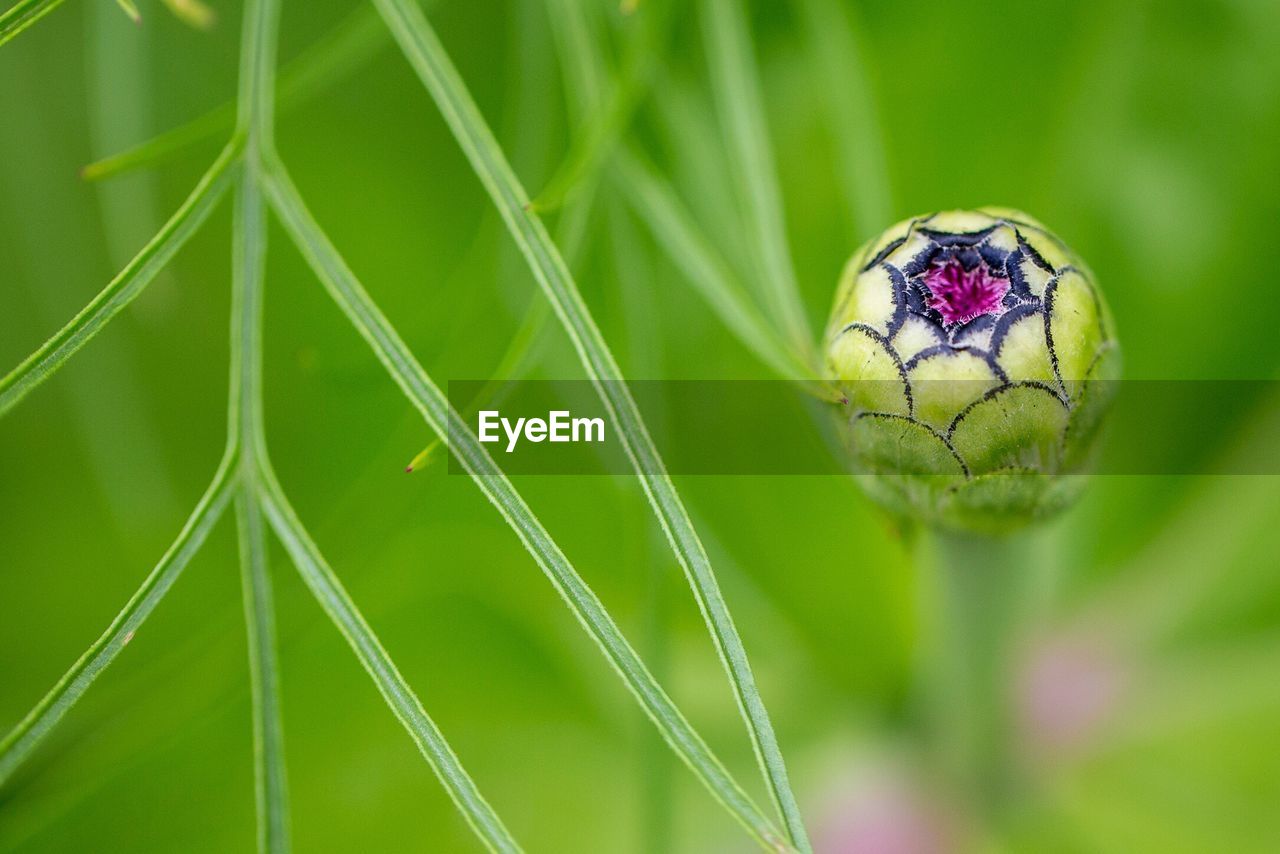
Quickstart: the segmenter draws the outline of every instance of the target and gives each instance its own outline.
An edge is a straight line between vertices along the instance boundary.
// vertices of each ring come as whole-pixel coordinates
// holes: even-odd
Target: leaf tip
[[[142,19],[140,12],[132,0],[117,0],[117,4],[127,17],[136,25],[140,24]]]
[[[425,467],[431,460],[433,454],[439,443],[439,439],[430,444],[412,459],[405,469],[405,473],[412,473]]]

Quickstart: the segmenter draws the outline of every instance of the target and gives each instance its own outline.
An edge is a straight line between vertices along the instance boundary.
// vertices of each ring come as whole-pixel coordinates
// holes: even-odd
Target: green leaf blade
[[[318,226],[280,165],[273,161],[267,165],[267,194],[290,235],[323,284],[430,427],[441,437],[525,546],[586,631],[598,646],[677,754],[712,793],[768,850],[790,851],[785,840],[720,763],[656,681],[619,630],[615,622],[508,479],[452,408]]]
[[[0,47],[53,10],[62,3],[62,0],[20,0],[0,15]]]
[[[791,343],[807,356],[813,349],[812,334],[800,296],[785,231],[782,200],[773,159],[745,10],[739,0],[703,0],[700,8],[716,106],[722,122],[726,152],[746,218],[758,256],[762,288]]]
[[[520,847],[483,796],[366,621],[304,527],[286,498],[274,474],[263,460],[255,478],[259,484],[259,499],[264,512],[307,585],[347,641],[392,711],[408,732],[470,826],[490,850],[497,852],[520,852]]]
[[[808,842],[778,743],[750,668],[744,648],[721,593],[708,558],[616,364],[564,262],[538,217],[529,211],[528,198],[440,42],[417,6],[410,0],[374,0],[398,44],[432,96],[552,304],[618,431],[648,498],[684,570],[727,673],[771,793],[786,821],[791,839],[802,850],[808,850]]]
[[[625,149],[614,158],[616,182],[629,204],[684,274],[687,280],[732,333],[762,362],[782,378],[803,381],[809,372],[803,361],[791,353],[737,280],[727,264],[697,227],[690,213],[684,208],[671,185],[650,166],[633,149]]]
[[[137,296],[206,220],[231,182],[239,162],[241,143],[238,138],[227,145],[184,202],[160,230],[110,283],[68,323],[27,359],[0,380],[0,417],[59,368]]]
[[[273,596],[267,561],[266,541],[261,509],[254,496],[241,494],[236,501],[237,528],[239,537],[242,585],[249,657],[255,757],[255,788],[258,822],[258,850],[270,854],[287,854],[291,849],[289,823],[289,800],[284,750]]]
[[[39,702],[0,743],[0,784],[4,783],[83,695],[100,674],[118,656],[198,551],[228,503],[237,484],[235,473],[239,457],[238,446],[232,444],[227,450],[210,484],[176,538],[145,580],[104,632],[71,667]]]
[[[388,42],[386,29],[370,6],[360,6],[334,29],[281,69],[276,88],[276,104],[285,109],[306,103],[339,80],[348,76],[369,62]],[[231,132],[236,123],[236,103],[228,101],[184,124],[143,141],[125,150],[90,163],[80,170],[84,180],[97,181],[166,162],[200,144]]]
[[[893,205],[882,124],[877,109],[864,46],[855,20],[856,10],[852,4],[842,4],[834,0],[801,0],[800,6],[817,69],[823,81],[822,96],[836,144],[839,170],[856,244],[868,239],[892,220]]]

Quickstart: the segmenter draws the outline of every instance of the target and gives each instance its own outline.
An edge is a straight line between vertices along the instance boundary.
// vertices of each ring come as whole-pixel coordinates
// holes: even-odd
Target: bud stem
[[[1012,746],[1010,655],[1017,637],[1019,606],[1029,581],[1027,537],[997,539],[939,532],[926,547],[921,564],[922,614],[925,631],[919,661],[922,724],[937,769],[962,802],[980,816],[991,816],[1015,789]]]

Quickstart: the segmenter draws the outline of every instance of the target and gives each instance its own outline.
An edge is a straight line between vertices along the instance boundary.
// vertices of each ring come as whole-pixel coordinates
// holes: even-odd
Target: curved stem
[[[669,183],[652,168],[633,147],[624,147],[614,156],[615,182],[637,215],[645,222],[659,244],[682,271],[689,283],[741,343],[780,377],[808,384],[815,372],[783,340],[737,279],[722,256],[713,248]],[[822,397],[830,399],[831,395],[823,392]]]
[[[639,480],[683,570],[723,666],[771,797],[783,818],[791,845],[806,851],[809,846],[798,804],[791,787],[782,753],[742,643],[705,550],[617,364],[562,257],[539,218],[530,212],[528,195],[520,183],[435,32],[412,0],[374,0],[406,57],[430,93],[555,310],[611,419],[618,425],[618,433]]]
[[[450,405],[311,216],[281,165],[273,160],[268,165],[268,195],[283,224],[325,288],[356,327],[404,393],[413,402],[432,430],[449,443],[450,450],[518,536],[582,625],[678,755],[721,803],[768,849],[790,851],[787,841],[741,788],[656,681],[604,607],[508,479]]]
[[[17,768],[79,699],[98,676],[116,657],[132,639],[135,633],[165,595],[202,544],[225,508],[235,488],[239,453],[238,444],[233,441],[228,446],[213,479],[173,543],[106,630],[85,652],[44,697],[0,743],[0,784],[7,780]]]
[[[265,460],[260,460],[261,467],[256,476],[263,510],[309,588],[346,639],[362,665],[374,681],[387,704],[411,736],[467,822],[490,850],[498,852],[520,852],[520,847],[474,783],[411,687],[404,678],[302,525]]]
[[[281,69],[276,90],[276,102],[283,109],[308,102],[321,92],[369,62],[389,41],[385,29],[371,7],[362,5],[330,32]],[[121,151],[88,164],[81,169],[81,178],[92,181],[101,180],[162,163],[204,142],[229,133],[236,125],[236,103],[228,101],[187,123],[161,133]]]
[[[715,103],[721,122],[726,151],[759,264],[760,284],[792,346],[807,359],[813,354],[813,340],[788,246],[781,191],[766,122],[761,87],[742,0],[702,0],[700,14]]]
[[[0,417],[55,371],[137,296],[203,223],[231,182],[239,162],[243,139],[238,135],[227,145],[184,202],[160,230],[110,283],[68,323],[35,352],[0,380]]]

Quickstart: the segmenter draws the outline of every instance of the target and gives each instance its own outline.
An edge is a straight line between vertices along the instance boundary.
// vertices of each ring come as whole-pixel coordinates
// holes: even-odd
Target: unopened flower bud
[[[850,444],[868,490],[894,511],[953,528],[997,533],[1050,514],[1070,501],[1081,478],[1063,476],[1080,471],[1087,458],[1118,372],[1118,354],[1108,311],[1088,269],[1058,238],[1029,216],[1010,209],[985,208],[921,216],[896,225],[855,253],[842,276],[826,336],[826,366],[846,399]]]

